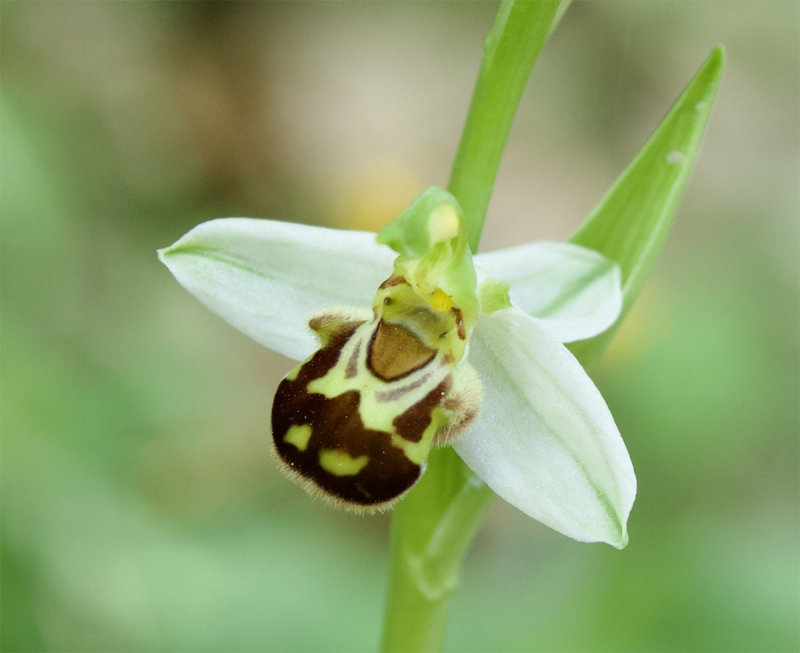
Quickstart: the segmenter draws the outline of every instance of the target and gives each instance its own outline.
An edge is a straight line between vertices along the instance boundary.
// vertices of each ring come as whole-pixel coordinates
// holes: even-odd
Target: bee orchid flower
[[[302,362],[280,383],[272,409],[273,446],[281,467],[312,494],[363,513],[390,508],[421,478],[431,446],[452,446],[477,477],[503,499],[540,522],[578,541],[604,541],[621,549],[627,542],[627,519],[635,497],[636,482],[629,455],[600,391],[563,344],[589,338],[609,328],[621,313],[622,297],[619,267],[595,251],[564,243],[535,242],[473,256],[468,247],[460,208],[454,197],[440,188],[430,188],[378,234],[251,218],[222,218],[200,224],[158,255],[178,281],[202,303],[263,346]]]

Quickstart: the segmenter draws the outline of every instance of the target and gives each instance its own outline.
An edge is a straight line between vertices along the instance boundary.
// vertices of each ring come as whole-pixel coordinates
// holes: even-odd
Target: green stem
[[[484,54],[466,122],[453,166],[448,190],[458,199],[463,210],[471,249],[477,251],[483,224],[504,149],[518,104],[537,57],[547,37],[568,4],[549,0],[521,0],[502,2],[494,25],[484,42]]]
[[[443,644],[450,599],[457,585],[462,558],[494,496],[450,448],[432,451],[427,474],[395,511],[392,524],[391,541],[392,552],[389,594],[382,645],[383,651],[439,651]]]
[[[462,560],[494,495],[471,471],[450,448],[432,451],[424,477],[395,509],[392,522],[390,583],[382,643],[382,651],[439,651],[443,645],[450,598],[457,585]],[[484,55],[465,127],[453,167],[449,189],[462,205],[471,251],[477,250],[486,212],[502,154],[519,101],[541,47],[569,3],[556,0],[505,0],[501,5],[494,26],[484,42]]]

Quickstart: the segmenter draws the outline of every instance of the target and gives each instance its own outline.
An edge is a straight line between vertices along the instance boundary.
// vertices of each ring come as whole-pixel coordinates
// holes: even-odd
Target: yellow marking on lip
[[[321,449],[319,455],[319,465],[326,471],[337,476],[352,476],[358,474],[367,464],[369,460],[369,455],[364,455],[354,458],[344,451],[339,449]]]
[[[396,434],[392,434],[391,439],[392,445],[397,448],[402,450],[407,459],[418,465],[422,465],[427,458],[436,432],[435,426],[431,425],[426,429],[422,438],[419,442],[411,442]]]
[[[291,425],[283,438],[284,442],[294,445],[299,451],[305,451],[313,431],[312,427],[306,423],[302,425]]]
[[[289,372],[284,378],[288,381],[294,381],[298,377],[299,373],[302,368],[305,363],[298,365]]]

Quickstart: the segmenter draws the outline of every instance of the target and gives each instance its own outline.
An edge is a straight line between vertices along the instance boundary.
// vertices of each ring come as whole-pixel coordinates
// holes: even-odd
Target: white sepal
[[[595,251],[567,243],[534,242],[476,255],[474,260],[477,268],[485,275],[509,282],[511,302],[541,321],[541,326],[554,338],[560,342],[571,342],[588,338],[600,333],[612,325],[619,316],[622,306],[621,276],[619,266]]]
[[[306,325],[310,315],[333,306],[369,307],[379,284],[391,274],[394,254],[389,248],[376,243],[374,233],[331,229],[277,221],[246,218],[223,218],[202,223],[187,233],[171,246],[159,251],[159,257],[183,286],[209,308],[235,327],[261,344],[296,360],[302,360],[318,348],[318,342]]]
[[[472,338],[469,358],[483,381],[484,399],[478,417],[454,446],[459,455],[495,493],[525,513],[552,528],[579,541],[603,541],[622,549],[627,542],[627,519],[635,497],[636,481],[629,455],[608,408],[596,387],[576,359],[560,344],[552,339],[535,320],[516,307],[481,317]]]

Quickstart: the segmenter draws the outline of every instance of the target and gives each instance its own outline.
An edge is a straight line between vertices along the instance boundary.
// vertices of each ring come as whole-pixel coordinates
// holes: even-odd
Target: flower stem
[[[392,551],[389,598],[384,626],[382,651],[439,651],[443,643],[450,599],[457,585],[461,560],[494,496],[450,448],[433,451],[430,457],[428,472],[395,511],[392,522],[391,541]]]
[[[440,650],[443,645],[450,598],[457,585],[462,560],[494,495],[472,472],[450,448],[432,452],[426,474],[394,511],[391,536],[391,567],[389,591],[381,650],[410,652]],[[568,4],[568,0],[505,0],[501,5],[494,25],[484,42],[484,54],[469,112],[453,167],[449,189],[462,205],[471,251],[477,250],[489,200],[515,112],[539,51]]]
[[[569,3],[556,0],[507,0],[501,4],[495,23],[484,42],[484,54],[466,122],[454,162],[448,189],[459,201],[463,210],[471,249],[476,252],[499,165],[518,104],[537,57],[547,37],[557,23]]]

